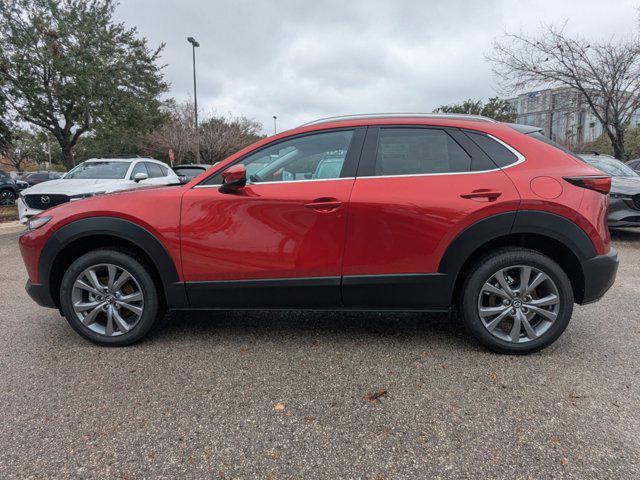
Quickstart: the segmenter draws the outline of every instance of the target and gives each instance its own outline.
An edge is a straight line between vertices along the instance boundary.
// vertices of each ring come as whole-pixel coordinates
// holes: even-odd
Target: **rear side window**
[[[146,166],[149,173],[149,177],[152,178],[162,177],[166,175],[164,175],[160,166],[154,163],[148,162],[146,162]]]
[[[496,163],[500,167],[505,167],[517,162],[518,158],[515,154],[503,145],[495,140],[484,134],[468,131],[464,132]]]
[[[419,128],[382,128],[379,133],[375,169],[375,176],[394,175],[433,174],[442,173],[469,172],[471,165],[471,158],[461,146],[444,130]]]

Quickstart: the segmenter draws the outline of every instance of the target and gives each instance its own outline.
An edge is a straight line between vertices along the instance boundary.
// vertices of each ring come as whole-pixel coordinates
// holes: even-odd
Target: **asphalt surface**
[[[110,349],[93,346],[76,335],[56,311],[36,307],[24,292],[25,273],[16,244],[17,234],[0,229],[0,478],[328,478],[521,478],[640,479],[640,231],[613,234],[622,259],[617,283],[600,303],[577,308],[571,324],[559,341],[545,351],[526,357],[499,356],[485,351],[468,338],[458,324],[444,317],[414,314],[226,313],[172,315],[148,341],[125,349]]]

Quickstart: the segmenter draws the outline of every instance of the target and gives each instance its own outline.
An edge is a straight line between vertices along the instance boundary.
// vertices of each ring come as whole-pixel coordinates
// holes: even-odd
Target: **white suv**
[[[180,184],[179,178],[165,163],[149,158],[130,158],[128,159],[90,159],[78,165],[60,179],[44,182],[21,191],[18,200],[18,206],[20,221],[25,224],[30,217],[56,205],[100,194],[154,185]]]

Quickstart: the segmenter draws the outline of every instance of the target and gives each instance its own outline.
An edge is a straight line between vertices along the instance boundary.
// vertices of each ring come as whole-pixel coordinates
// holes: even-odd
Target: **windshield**
[[[621,162],[615,159],[605,158],[587,158],[586,162],[607,174],[613,177],[635,177],[640,176],[633,169]]]
[[[107,161],[101,162],[85,162],[77,166],[64,176],[65,179],[124,179],[131,163],[132,162],[111,162]]]

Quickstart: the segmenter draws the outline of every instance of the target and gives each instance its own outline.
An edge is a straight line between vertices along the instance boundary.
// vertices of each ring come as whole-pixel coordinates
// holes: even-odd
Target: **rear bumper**
[[[26,284],[25,288],[29,296],[39,305],[44,307],[53,308],[57,308],[54,301],[51,297],[49,289],[44,285],[32,284],[29,279]]]
[[[581,304],[585,304],[594,302],[600,299],[609,289],[613,284],[615,280],[619,263],[617,251],[612,247],[610,252],[604,255],[594,257],[582,263],[582,267],[584,276],[584,295]]]

